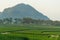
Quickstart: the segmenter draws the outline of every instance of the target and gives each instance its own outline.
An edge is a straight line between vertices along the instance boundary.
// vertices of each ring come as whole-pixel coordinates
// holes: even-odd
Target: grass
[[[9,25],[0,25],[0,40],[60,40],[60,27],[58,26],[49,26],[43,25],[45,26],[41,25],[29,24],[25,24],[15,25],[11,25],[7,24]]]

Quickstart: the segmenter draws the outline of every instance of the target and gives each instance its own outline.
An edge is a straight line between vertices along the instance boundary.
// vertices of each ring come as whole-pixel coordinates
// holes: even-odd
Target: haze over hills
[[[25,17],[36,19],[46,20],[50,20],[48,17],[39,12],[31,6],[26,4],[22,4],[24,3],[20,4],[19,4],[15,6],[10,8],[6,8],[0,15],[0,18],[27,18]]]

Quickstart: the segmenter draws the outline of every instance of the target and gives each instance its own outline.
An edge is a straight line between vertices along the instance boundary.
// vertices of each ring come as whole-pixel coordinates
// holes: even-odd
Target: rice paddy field
[[[0,25],[0,40],[60,40],[60,26],[54,26],[50,25],[52,26],[41,25],[29,24],[22,24],[18,25],[20,24],[15,25],[14,23],[14,25],[10,24],[5,25],[7,24],[3,25]]]

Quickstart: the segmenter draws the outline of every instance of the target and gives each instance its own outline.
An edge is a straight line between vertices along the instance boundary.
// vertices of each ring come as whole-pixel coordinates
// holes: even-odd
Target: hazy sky
[[[45,15],[47,15],[50,19],[55,20],[60,20],[60,0],[0,0],[0,10],[1,12],[6,8],[14,6],[20,3],[23,3],[28,4],[32,6],[37,10],[40,12],[41,12]]]

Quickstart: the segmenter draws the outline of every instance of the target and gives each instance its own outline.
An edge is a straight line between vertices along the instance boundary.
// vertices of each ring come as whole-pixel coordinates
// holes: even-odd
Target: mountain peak
[[[24,6],[29,4],[20,3],[22,4],[14,5],[17,6]]]
[[[38,19],[45,20],[49,20],[49,18],[41,13],[39,12],[31,6],[27,4],[22,3],[20,4],[19,4],[13,7],[5,9],[2,13],[0,17],[1,18],[8,18],[6,17],[10,18],[8,17],[17,18],[22,18],[29,17],[30,19],[30,17],[34,19]]]

